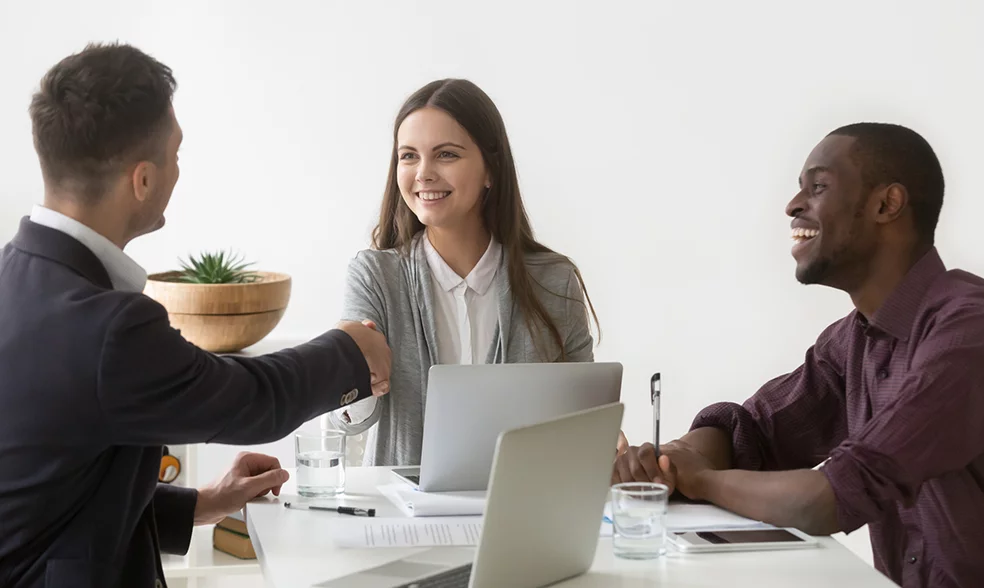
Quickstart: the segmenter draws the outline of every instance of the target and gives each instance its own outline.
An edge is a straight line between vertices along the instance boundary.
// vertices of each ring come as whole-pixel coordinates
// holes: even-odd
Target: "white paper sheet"
[[[725,529],[774,528],[770,525],[746,518],[710,504],[670,504],[667,509],[666,528],[673,531],[688,530]],[[602,528],[602,536],[611,536],[612,532],[611,516],[612,516],[610,501],[605,507],[605,523]]]
[[[435,493],[427,492],[422,492],[404,483],[397,482],[392,484],[382,485],[378,487],[381,493],[397,506],[409,517],[445,517],[478,516],[484,514],[486,491],[448,492]]]
[[[478,546],[484,518],[475,516],[466,517],[435,517],[411,519],[401,518],[368,518],[348,519],[343,521],[335,519],[331,528],[334,541],[340,547],[349,548],[401,547],[462,546]],[[600,536],[611,536],[612,524],[601,523]]]
[[[667,529],[684,530],[695,530],[713,528],[744,528],[769,527],[770,525],[744,517],[710,504],[671,504],[668,509],[666,523]]]
[[[443,517],[427,519],[383,518],[369,518],[347,521],[332,526],[333,538],[338,546],[349,548],[412,547],[451,546],[472,546],[478,544],[482,527],[482,517]]]

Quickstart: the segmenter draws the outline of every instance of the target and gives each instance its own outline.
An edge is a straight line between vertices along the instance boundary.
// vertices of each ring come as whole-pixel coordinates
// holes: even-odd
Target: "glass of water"
[[[625,483],[614,485],[611,490],[613,529],[613,549],[616,556],[628,559],[654,559],[666,553],[665,542],[665,519],[667,510],[668,492],[667,486],[655,483]]]
[[[295,453],[297,473],[297,489],[299,495],[309,497],[323,497],[341,494],[345,492],[345,453],[346,434],[340,431],[323,429],[315,431],[299,431],[295,433]]]

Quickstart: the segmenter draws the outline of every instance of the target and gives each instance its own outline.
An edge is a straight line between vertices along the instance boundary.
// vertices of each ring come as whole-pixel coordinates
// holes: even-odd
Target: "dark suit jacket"
[[[343,395],[357,389],[356,400],[371,395],[367,363],[354,341],[342,331],[331,331],[302,346],[258,358],[220,357],[198,349],[170,327],[164,307],[142,294],[114,291],[105,269],[91,251],[68,235],[23,219],[16,237],[0,253],[0,587],[142,588],[163,580],[159,552],[185,553],[190,540],[197,491],[157,484],[163,444],[207,443],[252,444],[282,439],[304,422],[339,406]]]

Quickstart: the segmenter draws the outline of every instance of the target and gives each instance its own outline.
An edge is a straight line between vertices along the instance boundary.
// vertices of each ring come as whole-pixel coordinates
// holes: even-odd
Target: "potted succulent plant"
[[[227,353],[241,350],[254,344],[270,333],[283,316],[290,298],[291,278],[285,274],[248,269],[254,262],[244,262],[241,256],[222,251],[214,253],[204,252],[197,256],[190,256],[188,262],[179,259],[182,270],[151,274],[143,293],[159,302],[167,309],[171,325],[189,341],[206,350],[216,353]]]

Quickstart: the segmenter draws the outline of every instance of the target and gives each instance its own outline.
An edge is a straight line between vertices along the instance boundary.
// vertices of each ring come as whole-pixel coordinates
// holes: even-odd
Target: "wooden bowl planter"
[[[286,274],[256,271],[260,277],[256,282],[227,284],[195,284],[172,281],[182,273],[174,271],[149,275],[144,293],[160,303],[167,309],[172,327],[179,330],[185,339],[201,348],[214,353],[227,353],[239,351],[256,343],[268,335],[279,322],[287,307],[291,290],[291,278]]]

